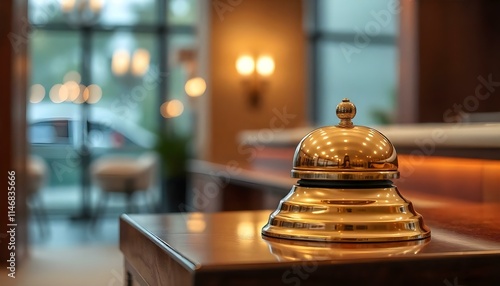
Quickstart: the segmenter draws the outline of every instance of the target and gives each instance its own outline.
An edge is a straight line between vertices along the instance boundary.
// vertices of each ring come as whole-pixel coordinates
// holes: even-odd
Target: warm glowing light
[[[95,84],[91,84],[93,85],[89,85],[83,92],[83,100],[90,104],[92,104],[96,103],[100,100],[102,96],[102,92],[101,88],[97,85]]]
[[[193,97],[197,97],[203,95],[206,89],[206,83],[204,79],[200,77],[197,77],[190,79],[186,82],[185,87],[186,94]]]
[[[134,52],[132,60],[132,73],[137,76],[141,76],[145,74],[149,68],[150,60],[150,52],[145,49],[138,49]]]
[[[203,214],[199,213],[193,213],[189,215],[188,216],[188,220],[186,221],[186,225],[188,229],[190,232],[199,233],[204,231],[206,227],[206,224],[203,217]]]
[[[89,6],[92,11],[97,13],[98,12],[102,9],[103,5],[103,0],[90,0],[89,5]]]
[[[187,223],[187,227],[189,231],[195,233],[199,233],[204,231],[206,227],[206,225],[205,221],[196,219],[192,219],[194,220],[188,220]]]
[[[41,102],[44,98],[45,96],[45,88],[40,84],[35,84],[31,86],[30,91],[30,102],[33,103],[37,103]]]
[[[112,58],[112,72],[116,75],[123,75],[128,72],[129,67],[130,63],[130,55],[128,51],[121,49],[114,51]]]
[[[180,116],[183,112],[184,110],[184,106],[182,102],[176,99],[169,101],[162,104],[160,108],[161,115],[165,118],[172,118]]]
[[[69,92],[68,88],[64,85],[60,85],[60,87],[58,93],[59,100],[62,102],[67,100],[69,96]]]
[[[81,81],[81,74],[76,71],[69,71],[64,75],[63,82],[73,81],[77,83],[78,85]]]
[[[49,96],[52,102],[56,103],[60,103],[66,100],[68,95],[68,93],[67,88],[60,84],[56,84],[50,89]]]
[[[77,97],[73,100],[73,103],[80,104],[84,102],[85,101],[83,97],[83,95],[86,89],[86,86],[80,84],[79,87],[79,93]]]
[[[255,231],[254,226],[255,225],[250,222],[249,222],[241,221],[243,222],[239,222],[237,226],[237,234],[240,239],[250,239],[254,237],[255,235]]]
[[[75,101],[78,97],[80,93],[80,87],[78,83],[74,81],[71,80],[64,83],[63,86],[67,89],[68,95],[66,100],[69,101]]]
[[[272,75],[275,69],[275,64],[273,58],[269,56],[260,56],[257,61],[256,67],[257,73],[261,75],[262,76],[268,76]]]
[[[68,12],[72,10],[74,8],[76,0],[61,0],[61,8],[64,12]]]
[[[251,56],[247,55],[245,55],[239,57],[236,62],[236,66],[237,72],[241,75],[249,75],[253,73],[255,68],[255,64],[254,60]]]

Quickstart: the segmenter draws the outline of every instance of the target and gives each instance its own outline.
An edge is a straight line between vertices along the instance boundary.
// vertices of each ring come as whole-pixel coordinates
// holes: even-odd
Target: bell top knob
[[[356,113],[356,107],[348,98],[344,98],[341,103],[338,104],[336,108],[336,114],[337,116],[340,120],[339,126],[342,127],[353,127],[353,124],[351,120],[355,117]]]

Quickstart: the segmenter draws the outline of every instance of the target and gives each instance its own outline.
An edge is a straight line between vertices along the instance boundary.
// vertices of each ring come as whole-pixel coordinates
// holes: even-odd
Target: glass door
[[[48,213],[63,214],[86,219],[90,218],[102,191],[92,178],[92,168],[94,161],[107,156],[135,158],[152,150],[157,134],[169,124],[174,125],[188,133],[192,131],[190,116],[186,113],[168,122],[162,116],[160,107],[169,100],[182,99],[185,105],[189,105],[184,89],[185,82],[196,74],[186,71],[194,66],[196,50],[195,31],[199,3],[194,0],[188,0],[66,1],[52,1],[30,0],[28,10],[30,23],[33,29],[30,35],[31,71],[31,85],[28,110],[29,134],[32,156],[46,165],[46,183],[38,194]],[[123,209],[125,201],[118,199],[109,203]]]

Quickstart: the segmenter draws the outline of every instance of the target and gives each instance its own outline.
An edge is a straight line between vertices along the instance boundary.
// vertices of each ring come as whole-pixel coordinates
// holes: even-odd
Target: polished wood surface
[[[164,215],[122,215],[121,220],[120,247],[125,256],[129,270],[141,276],[135,279],[144,285],[236,285],[254,285],[258,283],[265,285],[337,285],[366,283],[378,285],[406,285],[424,283],[431,285],[448,285],[442,281],[448,280],[451,285],[500,285],[500,226],[498,218],[500,214],[500,204],[483,204],[444,200],[440,198],[410,194],[410,197],[432,231],[432,239],[409,242],[359,244],[353,243],[311,243],[298,241],[266,239],[261,236],[260,231],[271,211],[228,212],[207,214],[195,213]],[[456,278],[458,284],[453,284]]]
[[[210,63],[207,74],[211,81],[206,90],[211,96],[197,99],[208,100],[204,105],[199,105],[199,112],[206,116],[198,130],[206,135],[206,139],[200,143],[206,154],[205,159],[223,164],[234,161],[251,161],[255,154],[255,149],[239,144],[236,139],[239,132],[248,129],[258,129],[262,131],[260,138],[275,136],[285,128],[291,128],[303,125],[307,122],[307,98],[306,93],[308,76],[306,56],[307,40],[303,32],[303,17],[306,4],[301,0],[253,0],[249,1],[237,0],[199,1],[208,3],[206,11],[210,20],[207,24],[209,39],[206,51]],[[253,57],[262,53],[271,54],[276,64],[276,69],[264,86],[259,85],[258,104],[252,104],[251,85],[247,85],[245,79],[238,74],[235,68],[235,60],[244,53],[250,53]]]

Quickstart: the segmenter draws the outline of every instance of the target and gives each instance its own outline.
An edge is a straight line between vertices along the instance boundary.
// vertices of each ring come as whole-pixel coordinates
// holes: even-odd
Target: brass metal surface
[[[314,242],[294,240],[270,238],[265,239],[270,251],[279,261],[287,262],[292,261],[305,261],[313,259],[323,260],[327,260],[347,258],[352,259],[365,258],[372,258],[391,257],[418,254],[430,241],[430,239],[396,242],[374,243],[353,243],[349,244],[345,243],[338,243]]]
[[[351,120],[356,115],[356,108],[348,99],[344,99],[342,103],[337,107],[337,115],[341,121],[338,125],[321,127],[309,133],[301,140],[296,149],[293,161],[292,177],[297,178],[323,180],[377,180],[394,179],[399,177],[397,155],[393,144],[382,134],[376,130],[365,126],[354,126]]]
[[[403,198],[390,179],[399,178],[397,153],[389,139],[376,130],[368,127],[353,125],[352,120],[356,113],[356,107],[346,98],[336,108],[336,113],[340,121],[338,125],[318,128],[305,136],[300,142],[295,151],[291,176],[300,179],[286,197],[282,199],[276,211],[271,214],[268,222],[262,230],[262,234],[269,237],[311,241],[344,242],[376,242],[405,241],[423,239],[430,236],[430,230],[425,226],[422,216],[415,211],[411,202]]]
[[[426,238],[430,235],[430,231],[425,225],[421,216],[414,211],[412,203],[402,197],[395,186],[384,188],[362,188],[358,189],[344,188],[318,188],[295,185],[290,192],[280,203],[277,210],[271,214],[268,224],[263,228],[262,233],[267,236],[279,238],[296,239],[313,241],[350,242],[376,242],[413,240]]]

